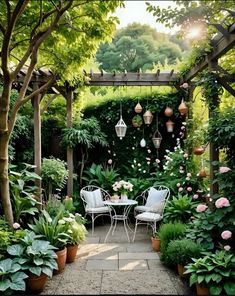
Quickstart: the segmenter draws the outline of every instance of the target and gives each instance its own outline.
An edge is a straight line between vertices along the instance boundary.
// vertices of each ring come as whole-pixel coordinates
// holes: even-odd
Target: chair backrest
[[[102,196],[103,200],[111,199],[110,198],[110,196],[108,192],[101,188],[97,186],[92,185],[88,185],[84,187],[80,190],[80,196],[83,202],[84,208],[85,208],[87,203],[84,197],[84,196],[83,192],[85,191],[89,191],[90,192],[94,191],[98,189],[100,189]]]
[[[160,191],[161,190],[167,190],[167,193],[165,198],[164,207],[162,212],[162,216],[163,215],[166,205],[170,196],[170,189],[167,187],[163,185],[154,185],[156,186],[152,186],[148,188],[144,191],[143,191],[141,195],[142,199],[142,204],[145,205],[147,200],[150,188],[153,187],[155,189]]]

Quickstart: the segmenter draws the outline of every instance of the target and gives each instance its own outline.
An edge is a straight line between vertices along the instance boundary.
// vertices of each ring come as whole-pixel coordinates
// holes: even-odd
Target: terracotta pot
[[[151,237],[153,251],[154,250],[159,252],[160,250],[160,239],[158,238]]]
[[[78,250],[79,245],[77,244],[73,245],[67,245],[67,254],[66,263],[71,263],[75,261],[77,252]]]
[[[39,293],[43,291],[45,287],[48,277],[47,275],[43,273],[39,276],[35,275],[31,273],[29,273],[29,277],[26,280],[26,287],[27,291],[33,292],[35,293]]]
[[[188,111],[188,108],[184,101],[184,99],[182,99],[181,103],[178,108],[179,111],[181,115],[186,115]]]
[[[60,250],[56,252],[57,256],[56,263],[57,261],[58,266],[58,270],[54,270],[53,274],[58,274],[62,272],[65,266],[67,254],[67,249],[66,247],[62,250]]]
[[[207,175],[207,174],[204,168],[200,168],[202,169],[200,170],[198,175],[201,177],[206,177]]]
[[[164,112],[167,117],[169,117],[173,115],[173,109],[169,107],[167,107]]]
[[[193,153],[196,155],[200,155],[204,153],[204,151],[205,151],[203,147],[197,147],[193,149]]]
[[[209,289],[202,286],[203,285],[197,284],[196,283],[196,287],[197,295],[209,295]]]
[[[180,277],[184,277],[184,274],[183,274],[185,270],[184,266],[182,264],[178,264],[177,266],[179,275]]]

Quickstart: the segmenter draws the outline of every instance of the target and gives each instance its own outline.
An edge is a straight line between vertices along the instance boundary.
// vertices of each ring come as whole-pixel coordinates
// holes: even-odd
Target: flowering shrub
[[[132,184],[129,182],[127,182],[123,180],[119,181],[116,181],[112,186],[114,191],[121,194],[125,194],[129,191],[131,192],[133,189],[133,184]]]

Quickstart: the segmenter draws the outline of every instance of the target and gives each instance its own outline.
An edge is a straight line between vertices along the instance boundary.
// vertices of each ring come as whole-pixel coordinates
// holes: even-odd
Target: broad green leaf
[[[24,247],[23,246],[19,244],[14,244],[16,245],[9,246],[7,247],[7,251],[10,255],[15,256],[19,256],[19,257],[23,254],[24,250]]]
[[[36,275],[40,276],[41,275],[41,271],[42,271],[41,267],[31,267],[30,266],[29,271]]]
[[[226,282],[223,286],[225,291],[228,295],[235,295],[235,282]]]
[[[222,287],[218,286],[212,286],[208,289],[210,290],[210,294],[213,295],[220,295],[222,291]]]
[[[20,281],[19,281],[11,283],[11,287],[10,285],[11,290],[20,291],[25,291],[26,287],[25,282],[26,281],[22,280]]]
[[[3,279],[5,280],[1,280],[0,283],[0,291],[2,291],[2,292],[7,290],[9,287],[10,289],[11,283],[9,279]]]

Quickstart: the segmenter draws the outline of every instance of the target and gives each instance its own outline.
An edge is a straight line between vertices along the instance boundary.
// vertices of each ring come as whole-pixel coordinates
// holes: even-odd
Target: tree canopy
[[[166,34],[157,32],[156,30],[147,25],[142,25],[137,23],[133,23],[122,29],[117,32],[112,41],[112,43],[102,43],[97,52],[96,57],[102,69],[109,71],[117,70],[118,71],[123,71],[125,70],[135,72],[141,68],[142,70],[153,69],[155,64],[160,63],[163,65],[167,62],[170,64],[175,64],[182,56],[182,46],[181,48],[175,39],[169,39],[170,36]],[[184,49],[187,49],[186,44]]]

